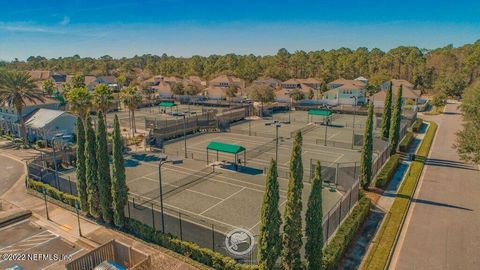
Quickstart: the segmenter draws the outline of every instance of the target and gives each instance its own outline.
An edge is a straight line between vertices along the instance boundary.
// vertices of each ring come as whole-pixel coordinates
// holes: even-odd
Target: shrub
[[[393,176],[399,164],[400,160],[399,154],[395,154],[391,156],[390,157],[377,176],[375,184],[376,187],[381,188],[385,188],[388,184],[390,180]]]
[[[437,130],[438,126],[435,122],[430,121],[428,129],[420,146],[417,151],[415,158],[415,160],[422,161],[428,156],[430,149],[432,143]]]
[[[40,193],[43,193],[43,189],[45,189],[45,193],[50,197],[57,200],[74,207],[76,202],[79,204],[79,198],[68,193],[63,192],[49,185],[42,182],[31,179],[29,179],[27,185],[28,183],[28,188],[32,189]]]
[[[410,144],[414,137],[414,136],[413,132],[407,132],[407,133],[402,140],[399,145],[399,151],[402,152],[407,152],[409,144]]]
[[[254,265],[253,266],[240,264],[236,263],[233,259],[216,252],[207,248],[203,248],[195,244],[178,239],[171,235],[164,234],[136,220],[131,219],[127,219],[126,225],[124,229],[127,232],[145,241],[153,243],[183,255],[215,269],[236,270],[243,270],[258,269],[258,267]]]
[[[417,118],[412,126],[412,131],[416,133],[418,132],[421,127],[423,123],[423,119],[419,118]]]
[[[323,253],[322,269],[329,270],[337,269],[339,262],[348,246],[358,230],[363,223],[369,212],[370,207],[371,203],[369,198],[362,196],[359,201],[351,213],[345,220],[339,228],[335,235],[331,241],[324,250]]]

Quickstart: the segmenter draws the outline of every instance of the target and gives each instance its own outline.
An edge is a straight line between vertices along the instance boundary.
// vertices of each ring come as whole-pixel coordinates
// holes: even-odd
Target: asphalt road
[[[24,171],[24,165],[18,161],[2,155],[0,155],[0,196],[1,196],[12,187],[17,180],[21,177]]]
[[[462,116],[457,108],[457,104],[448,104],[443,115],[432,117],[440,126],[433,144],[432,150],[412,203],[412,207],[407,216],[406,222],[397,244],[390,269],[460,269],[464,270],[480,268],[480,172],[477,166],[466,164],[460,160],[453,146],[456,138],[455,133],[462,128]]]

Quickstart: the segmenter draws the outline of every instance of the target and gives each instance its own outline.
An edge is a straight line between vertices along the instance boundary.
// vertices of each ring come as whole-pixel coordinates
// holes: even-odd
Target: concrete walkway
[[[448,104],[445,109],[445,114],[437,116],[424,116],[424,120],[434,120],[439,126],[432,148],[417,189],[409,212],[393,256],[390,269],[460,269],[464,270],[480,268],[480,174],[477,166],[464,163],[459,158],[453,146],[456,139],[456,132],[462,128],[462,116],[456,104]]]

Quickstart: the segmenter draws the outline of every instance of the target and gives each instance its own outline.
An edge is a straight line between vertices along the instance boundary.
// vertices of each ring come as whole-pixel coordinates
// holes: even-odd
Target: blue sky
[[[274,54],[280,48],[286,48],[290,51],[329,49],[344,47],[356,48],[362,46],[387,50],[400,45],[412,45],[424,48],[434,48],[452,44],[457,46],[473,42],[480,38],[480,1],[465,0],[447,1],[415,0],[393,1],[377,0],[312,1],[250,0],[201,1],[173,0],[151,1],[112,0],[100,1],[28,1],[0,0],[0,59],[11,60],[15,58],[24,59],[32,55],[40,55],[48,57],[70,56],[75,54],[96,57],[108,54],[114,57],[128,57],[147,53],[183,56],[234,53]]]

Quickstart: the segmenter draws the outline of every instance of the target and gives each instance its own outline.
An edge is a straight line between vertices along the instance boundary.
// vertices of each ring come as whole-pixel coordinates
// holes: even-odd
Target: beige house
[[[208,82],[208,86],[213,87],[227,88],[233,85],[240,89],[244,89],[246,85],[244,80],[230,75],[221,75],[213,79]]]
[[[281,86],[282,82],[279,80],[272,78],[264,77],[266,78],[261,78],[256,80],[251,83],[254,85],[266,85],[274,89],[279,89]]]
[[[375,107],[382,108],[384,107],[386,96],[390,83],[392,83],[392,87],[393,97],[395,97],[401,84],[402,86],[402,97],[403,103],[408,102],[409,99],[414,105],[418,105],[422,101],[421,96],[421,90],[415,90],[413,84],[407,81],[402,79],[398,80],[393,78],[392,80],[385,82],[381,87],[381,91],[378,92],[371,97]]]
[[[315,79],[311,78],[312,79],[290,79],[281,83],[281,90],[276,92],[276,100],[280,102],[287,102],[287,95],[288,97],[288,101],[291,101],[289,96],[292,91],[298,90],[304,93],[306,100],[313,92],[314,96],[320,86],[321,82]],[[314,86],[317,87],[318,88],[314,88]]]

